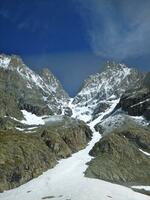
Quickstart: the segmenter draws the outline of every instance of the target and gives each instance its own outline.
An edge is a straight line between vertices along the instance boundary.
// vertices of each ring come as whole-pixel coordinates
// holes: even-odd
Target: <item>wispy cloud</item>
[[[135,57],[150,53],[150,0],[85,0],[73,0],[77,6],[79,12],[86,26],[87,31],[91,47],[95,53],[100,55],[104,57],[115,59],[125,59],[129,57]]]

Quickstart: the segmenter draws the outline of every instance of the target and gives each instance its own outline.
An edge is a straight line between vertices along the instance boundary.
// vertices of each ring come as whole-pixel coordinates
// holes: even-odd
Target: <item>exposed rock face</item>
[[[97,105],[93,113],[93,117],[94,115],[93,119],[98,117],[100,113],[105,112],[105,110],[107,110],[110,106],[109,107],[109,103],[106,102],[102,102],[98,104]]]
[[[83,112],[78,114],[86,115],[87,110],[87,106],[90,111],[89,115],[93,116],[93,118],[97,117],[100,113],[104,111],[111,105],[111,101],[115,99],[117,99],[127,90],[132,88],[136,88],[141,86],[143,79],[143,74],[139,73],[136,69],[130,68],[129,68],[125,65],[112,62],[107,62],[101,72],[94,75],[89,76],[89,78],[85,81],[81,90],[75,98],[74,97],[73,103],[75,106],[76,114],[79,110],[83,109]],[[85,107],[85,109],[82,108]]]
[[[146,88],[142,88],[135,90],[131,90],[125,93],[121,98],[119,103],[116,108],[123,108],[121,109],[125,111],[130,115],[135,116],[139,116],[143,115],[148,119],[150,119],[150,89]]]
[[[62,107],[68,103],[69,99],[67,93],[63,89],[60,83],[48,69],[44,69],[41,73],[41,76],[37,74],[30,69],[25,65],[20,57],[16,56],[12,56],[0,55],[0,89],[5,95],[5,96],[9,95],[13,96],[16,100],[16,102],[20,109],[24,109],[28,111],[38,115],[51,114],[56,114],[62,112]],[[7,105],[8,108],[13,105]],[[6,113],[10,115],[12,113]],[[15,117],[19,116],[17,115]],[[15,111],[14,114],[15,115]]]
[[[0,117],[8,116],[15,117],[19,119],[21,119],[23,117],[21,112],[20,111],[19,105],[17,104],[17,100],[15,96],[15,95],[7,93],[0,89]]]
[[[73,153],[85,147],[88,142],[91,138],[92,133],[88,126],[83,122],[81,122],[81,121],[68,118],[65,118],[64,120],[60,122],[53,125],[48,126],[45,128],[44,126],[40,132],[40,135],[42,139],[50,149],[56,156],[58,158],[65,158],[69,156]]]
[[[103,137],[94,147],[89,154],[95,157],[89,164],[89,166],[85,174],[89,177],[102,179],[108,181],[126,185],[150,185],[150,173],[149,168],[150,164],[150,160],[149,156],[145,155],[140,149],[150,153],[150,130],[145,128],[141,128],[137,127],[138,128],[128,129],[123,131],[113,132],[108,135]]]
[[[51,153],[46,145],[36,137],[34,136],[21,133],[14,133],[11,131],[6,130],[8,131],[0,131],[0,185],[0,189],[1,193],[4,190],[13,188],[22,184],[41,174],[41,173],[49,168],[54,166],[56,163],[56,159],[52,153]]]
[[[94,100],[94,99],[103,100],[111,98],[109,97],[113,98],[112,95],[115,97],[120,97],[120,95],[124,93],[124,91],[130,88],[135,88],[140,86],[141,84],[141,80],[143,79],[143,75],[140,73],[135,69],[128,68],[126,65],[114,63],[115,62],[107,62],[104,66],[103,71],[100,73],[95,74],[97,75],[91,75],[85,82],[81,90],[74,100],[74,103],[80,103],[80,102],[84,103],[91,99]]]
[[[0,130],[0,191],[6,190],[20,185],[39,175],[44,171],[51,168],[55,165],[57,160],[61,158],[65,158],[69,156],[73,153],[86,147],[87,143],[91,138],[91,131],[87,125],[83,122],[74,119],[66,118],[59,122],[55,122],[39,128],[36,133],[31,133],[29,134],[21,132],[9,130],[4,131]]]

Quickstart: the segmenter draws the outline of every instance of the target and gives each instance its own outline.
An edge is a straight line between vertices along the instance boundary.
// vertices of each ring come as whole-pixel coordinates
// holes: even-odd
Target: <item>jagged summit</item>
[[[65,98],[69,98],[69,95],[65,91],[62,86],[60,82],[53,74],[50,70],[49,68],[43,68],[39,74],[42,78],[46,84],[51,85],[53,89],[54,89],[57,94],[58,95],[57,91],[58,92],[61,94],[58,94]]]
[[[142,83],[144,75],[137,70],[133,68],[130,68],[124,64],[120,64],[113,62],[108,61],[104,64],[101,72],[93,75],[90,75],[84,82],[83,86],[80,91],[76,96],[73,101],[74,107],[76,107],[76,110],[80,110],[80,116],[81,114],[81,109],[78,108],[82,108],[84,114],[85,113],[90,112],[89,116],[103,111],[109,107],[109,101],[114,100],[119,99],[123,93],[127,90],[134,88],[140,87]]]
[[[115,61],[111,60],[113,61],[109,60],[105,62],[102,66],[100,72],[102,72],[106,70],[111,68],[112,69],[119,69],[117,70],[124,68],[128,68],[126,67],[128,66],[123,63],[119,63]]]
[[[4,54],[0,54],[0,68],[9,69],[11,70],[17,68],[15,69],[19,68],[18,69],[21,67],[25,67],[25,65],[21,57],[17,55],[10,55],[12,56]]]
[[[20,110],[21,109],[25,109],[29,111],[39,115],[44,114],[55,114],[63,112],[61,111],[62,107],[67,104],[69,100],[69,96],[68,95],[64,90],[61,84],[60,83],[52,73],[48,70],[43,70],[43,71],[40,75],[36,73],[27,66],[19,56],[13,55],[11,56],[3,54],[1,55],[0,56],[0,70],[1,92],[5,92],[7,94],[5,95],[12,94],[13,91],[13,96],[15,96],[17,102],[18,102]]]
[[[121,96],[122,93],[126,90],[132,87],[139,87],[143,78],[143,74],[136,70],[137,69],[127,67],[125,64],[118,64],[114,62],[110,62],[105,63],[105,64],[102,71],[93,75],[90,75],[87,80],[85,80],[82,88],[78,94],[75,98],[74,103],[78,102],[82,99],[86,99],[84,100],[86,101],[92,98],[97,97],[97,93],[99,99],[104,100],[102,99],[107,99],[113,95],[117,97]]]

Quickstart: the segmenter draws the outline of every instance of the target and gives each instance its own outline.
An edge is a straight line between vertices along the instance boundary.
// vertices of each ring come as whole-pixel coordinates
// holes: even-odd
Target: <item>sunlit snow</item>
[[[147,191],[150,191],[150,186],[132,186],[132,188],[137,189],[143,189]]]
[[[143,149],[139,149],[142,153],[150,157],[150,153],[147,152],[142,150]]]
[[[45,123],[43,119],[41,118],[43,117],[36,116],[36,115],[29,112],[25,110],[21,110],[23,114],[25,119],[20,122],[25,124],[32,125],[44,125]]]

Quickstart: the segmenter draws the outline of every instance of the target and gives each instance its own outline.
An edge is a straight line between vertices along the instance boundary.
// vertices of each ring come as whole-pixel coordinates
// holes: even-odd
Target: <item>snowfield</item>
[[[88,154],[94,145],[101,137],[99,133],[94,131],[94,127],[105,115],[110,113],[115,106],[118,101],[115,101],[111,108],[109,109],[95,120],[88,124],[93,132],[93,138],[85,149],[78,152],[74,154],[69,158],[61,160],[54,168],[49,170],[42,175],[19,187],[11,190],[0,193],[0,199],[5,200],[40,200],[44,199],[65,200],[111,200],[109,199],[116,200],[150,200],[150,197],[139,193],[135,192],[129,188],[107,182],[100,180],[88,178],[84,177],[84,173],[87,167],[86,163],[90,161],[93,158]]]

